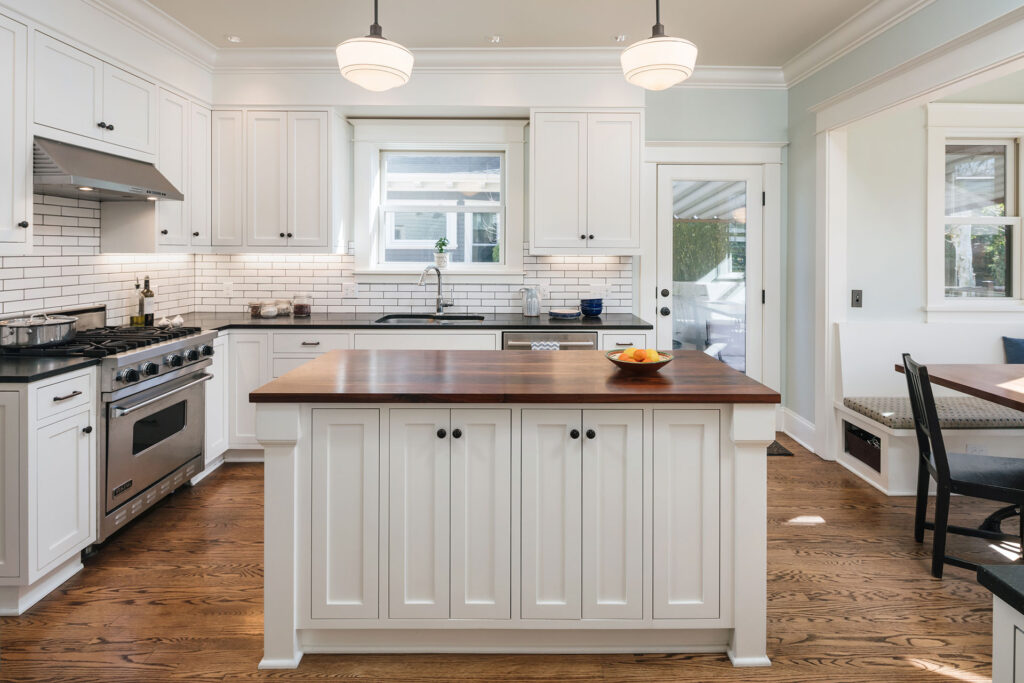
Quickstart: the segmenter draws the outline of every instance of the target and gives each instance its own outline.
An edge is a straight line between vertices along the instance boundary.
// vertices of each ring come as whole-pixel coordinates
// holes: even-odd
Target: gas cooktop
[[[126,327],[100,327],[78,332],[74,339],[60,345],[41,348],[3,348],[0,352],[5,355],[64,357],[65,356],[79,356],[100,358],[125,352],[168,341],[197,334],[203,331],[198,327]]]

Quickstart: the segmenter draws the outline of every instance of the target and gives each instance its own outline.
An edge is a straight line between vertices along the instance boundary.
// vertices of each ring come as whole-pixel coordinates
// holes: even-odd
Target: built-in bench
[[[902,362],[902,353],[908,352],[920,363],[1004,363],[1002,336],[1024,337],[1024,324],[874,323],[842,323],[837,326],[840,366],[834,402],[837,438],[831,446],[833,455],[840,463],[888,495],[912,495],[916,489],[917,445],[905,377],[895,371],[895,365]],[[944,440],[948,451],[994,455],[1024,457],[1024,413],[933,385]]]

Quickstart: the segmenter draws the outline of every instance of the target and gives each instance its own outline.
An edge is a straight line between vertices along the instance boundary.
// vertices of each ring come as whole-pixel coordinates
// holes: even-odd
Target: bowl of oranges
[[[667,353],[663,353],[653,349],[639,349],[632,346],[621,351],[615,350],[607,353],[606,357],[620,369],[633,374],[644,375],[652,375],[656,373],[663,367],[673,360],[673,356]]]

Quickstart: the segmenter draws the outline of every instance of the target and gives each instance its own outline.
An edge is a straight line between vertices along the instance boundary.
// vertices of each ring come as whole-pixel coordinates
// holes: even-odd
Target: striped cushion
[[[967,396],[936,397],[936,406],[941,429],[1009,429],[1024,428],[1024,413],[978,398]],[[844,399],[845,406],[873,420],[893,429],[914,429],[910,398],[894,397],[849,397]]]

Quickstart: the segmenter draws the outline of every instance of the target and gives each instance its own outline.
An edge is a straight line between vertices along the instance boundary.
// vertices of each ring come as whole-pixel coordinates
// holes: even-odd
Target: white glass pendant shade
[[[627,81],[648,90],[663,90],[683,81],[692,76],[698,51],[696,46],[690,41],[675,37],[658,35],[632,44],[621,53],[620,59],[623,72]]]
[[[409,81],[414,63],[413,53],[398,43],[380,37],[366,36],[343,41],[336,48],[336,54],[341,74],[350,81],[370,91],[380,92],[403,85]]]

